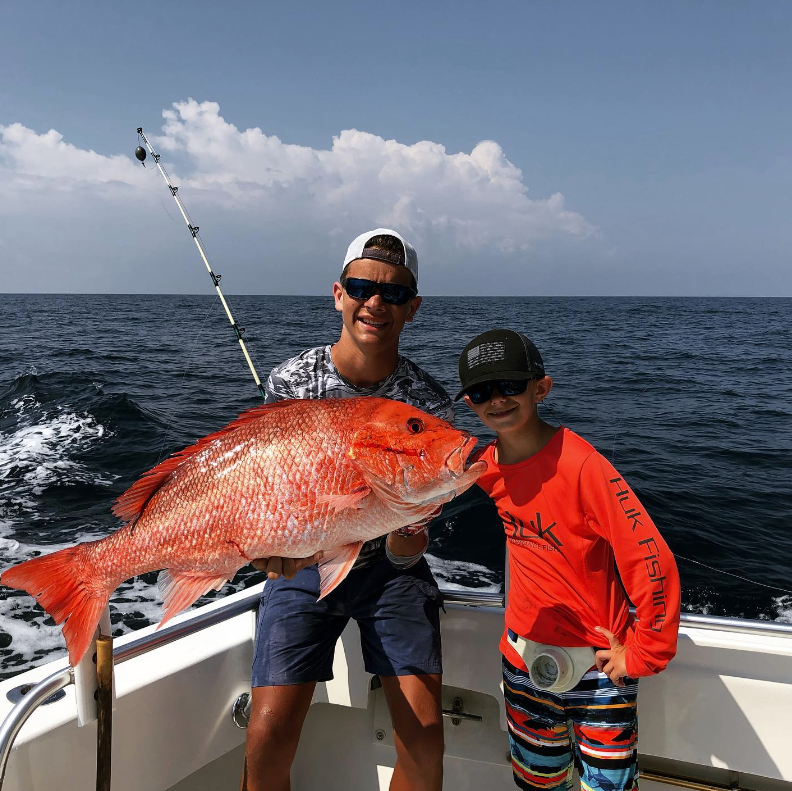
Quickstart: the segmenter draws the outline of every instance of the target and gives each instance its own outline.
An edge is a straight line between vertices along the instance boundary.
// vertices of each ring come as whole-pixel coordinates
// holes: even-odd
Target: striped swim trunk
[[[615,686],[607,676],[594,668],[588,671],[577,686],[565,693],[557,694],[542,691],[532,684],[526,671],[518,669],[503,658],[503,685],[515,784],[526,791],[572,789],[573,768],[577,767],[582,791],[632,791],[637,788],[637,679],[626,678],[624,687]]]

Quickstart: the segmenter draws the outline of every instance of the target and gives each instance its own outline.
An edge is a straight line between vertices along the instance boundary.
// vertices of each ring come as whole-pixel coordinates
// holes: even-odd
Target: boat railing
[[[246,594],[204,612],[199,609],[186,620],[169,625],[157,631],[131,640],[113,650],[114,663],[119,664],[183,637],[218,624],[256,608],[260,599],[261,587],[257,586]],[[2,787],[7,763],[15,739],[26,721],[38,707],[54,694],[74,683],[74,672],[70,665],[59,669],[25,692],[0,726],[0,791]],[[690,613],[682,613],[680,626],[742,633],[792,637],[792,624],[782,624],[770,621],[760,621]],[[441,589],[445,605],[496,608],[504,607],[503,593],[485,591]]]
[[[51,674],[30,689],[14,707],[0,726],[0,789],[2,789],[7,762],[15,739],[26,721],[38,707],[51,696],[74,682],[74,670],[70,667],[65,667]]]

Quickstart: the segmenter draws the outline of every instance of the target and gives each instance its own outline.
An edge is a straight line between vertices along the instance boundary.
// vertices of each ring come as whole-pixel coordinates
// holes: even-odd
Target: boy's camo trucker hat
[[[417,282],[418,276],[418,262],[416,250],[398,233],[388,228],[378,228],[371,231],[361,234],[352,241],[347,251],[343,266],[344,268],[352,261],[364,258],[379,260],[393,264],[406,266]],[[381,235],[393,236],[400,241],[403,249],[403,253],[396,253],[367,247],[367,242],[372,238]]]
[[[493,329],[478,335],[466,345],[459,358],[459,377],[462,386],[454,400],[460,399],[468,388],[486,381],[499,380],[518,380],[540,378],[545,376],[543,360],[537,348],[526,336],[508,329]]]

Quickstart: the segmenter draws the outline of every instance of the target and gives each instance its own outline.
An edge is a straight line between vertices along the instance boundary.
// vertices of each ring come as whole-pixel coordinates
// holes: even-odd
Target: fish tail
[[[63,629],[71,665],[75,666],[80,660],[90,644],[102,613],[114,588],[97,586],[94,565],[83,544],[26,561],[3,572],[0,581],[3,585],[25,591],[35,598],[57,624],[65,622]]]

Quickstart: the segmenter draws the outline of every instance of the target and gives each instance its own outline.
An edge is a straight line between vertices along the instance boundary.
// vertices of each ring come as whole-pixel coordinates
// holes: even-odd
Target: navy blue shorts
[[[281,578],[267,582],[262,593],[258,616],[255,653],[252,672],[252,687],[286,685],[330,680],[336,642],[350,619],[354,618],[360,627],[361,643],[365,669],[372,674],[390,676],[442,673],[439,609],[442,605],[441,594],[424,558],[408,570],[396,570],[387,558],[383,558],[370,566],[352,570],[347,577],[331,594],[319,602],[319,574],[316,565],[302,570],[291,580]]]

